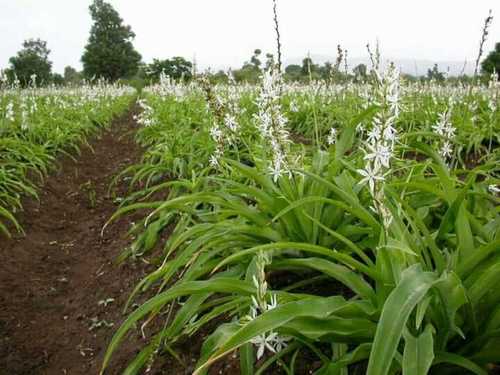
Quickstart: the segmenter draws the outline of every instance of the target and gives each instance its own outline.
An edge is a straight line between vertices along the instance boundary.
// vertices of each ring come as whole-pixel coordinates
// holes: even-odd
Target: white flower
[[[453,150],[450,143],[447,141],[445,141],[442,146],[440,150],[440,154],[443,158],[447,158],[451,156],[453,151]]]
[[[383,132],[383,139],[392,143],[394,143],[397,139],[397,130],[390,124],[386,124],[385,128]]]
[[[364,168],[366,169],[358,169],[357,172],[363,176],[363,177],[360,182],[361,185],[368,183],[369,187],[371,193],[374,194],[375,190],[375,185],[377,181],[383,181],[385,180],[384,176],[379,175],[379,167],[375,166],[376,167],[372,169],[371,165],[369,164]]]
[[[219,142],[219,141],[222,137],[222,130],[221,130],[216,122],[214,122],[214,123],[210,130],[210,134],[212,138],[215,142]]]
[[[224,118],[224,123],[227,128],[233,133],[237,131],[239,126],[235,116],[231,114],[226,114]]]
[[[381,137],[381,130],[380,126],[376,125],[374,125],[367,135],[367,142],[372,143],[379,141]]]
[[[337,131],[336,129],[332,127],[330,130],[330,131],[327,138],[327,143],[328,145],[332,145],[336,143],[337,139]]]
[[[7,120],[12,122],[15,121],[14,104],[11,102],[9,102],[6,107],[5,112],[5,117]]]
[[[390,160],[392,156],[392,152],[389,147],[378,143],[375,147],[371,145],[367,145],[367,147],[371,152],[366,154],[364,158],[366,160],[374,161],[373,162],[376,168],[380,166],[384,166],[386,168],[390,168]]]
[[[271,310],[276,308],[278,305],[277,301],[277,297],[276,294],[273,294],[271,297],[271,302],[267,304],[267,310]]]
[[[490,193],[495,194],[500,194],[500,187],[496,185],[491,184],[491,185],[488,186],[488,189]]]
[[[250,340],[251,343],[258,346],[257,354],[257,358],[258,360],[262,357],[264,353],[266,348],[270,351],[276,354],[276,350],[273,346],[274,342],[275,342],[278,335],[274,332],[270,332],[268,336],[265,333],[255,337]]]
[[[281,336],[277,332],[270,331],[269,333],[265,333],[257,336],[251,339],[250,342],[258,347],[257,354],[257,360],[259,360],[263,355],[266,349],[267,349],[273,353],[279,352],[287,347],[287,342],[291,340],[291,337]]]
[[[219,161],[217,157],[215,156],[217,155],[211,155],[209,159],[210,166],[211,166],[215,168],[219,166]]]
[[[276,352],[280,352],[283,349],[287,347],[287,341],[291,341],[291,337],[277,335],[274,341],[274,348]]]
[[[365,125],[362,123],[358,123],[360,124],[357,124],[356,128],[356,132],[359,133],[364,133],[365,129]]]

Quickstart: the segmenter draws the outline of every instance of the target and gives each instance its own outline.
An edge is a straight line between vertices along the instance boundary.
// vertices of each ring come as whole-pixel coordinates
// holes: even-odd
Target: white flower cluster
[[[252,305],[250,308],[249,320],[254,320],[259,315],[276,308],[278,305],[276,295],[270,295],[267,290],[267,283],[265,277],[265,266],[271,262],[265,253],[259,253],[257,257],[256,267],[257,269],[257,276],[254,275],[253,282],[256,288],[256,295],[252,297]],[[257,352],[257,360],[259,360],[263,355],[266,349],[274,353],[279,352],[287,346],[287,342],[291,338],[283,336],[280,336],[277,332],[269,331],[255,337],[250,340],[250,342],[258,347]]]
[[[134,115],[134,120],[136,120],[138,124],[142,125],[143,126],[148,127],[156,124],[154,109],[149,105],[148,104],[146,99],[141,99],[137,101],[138,104],[141,109],[141,113],[138,115]]]
[[[295,113],[299,112],[299,108],[295,100],[291,100],[290,103],[289,107],[290,111],[290,112],[294,112]]]
[[[333,127],[332,127],[327,137],[327,143],[328,145],[332,145],[336,143],[337,139],[337,129]]]
[[[9,102],[6,106],[5,111],[5,118],[7,121],[14,122],[15,120],[14,104],[13,102]]]
[[[490,78],[489,85],[488,85],[490,93],[490,95],[488,95],[488,106],[491,112],[490,116],[492,120],[494,114],[498,108],[498,103],[500,96],[500,87],[499,76],[497,72],[493,72]]]
[[[488,189],[491,194],[500,194],[500,186],[492,184],[488,186]]]
[[[455,132],[456,130],[453,126],[451,122],[452,105],[451,102],[448,109],[438,115],[438,120],[437,124],[433,125],[432,128],[433,131],[440,136],[444,138],[444,140],[439,142],[439,153],[443,159],[447,160],[451,158],[453,153],[452,141],[455,136]]]
[[[356,170],[362,177],[360,184],[368,184],[369,189],[374,199],[375,206],[374,210],[382,216],[386,228],[391,224],[392,217],[389,211],[383,203],[384,195],[382,185],[391,168],[390,162],[393,157],[395,144],[397,139],[397,131],[394,126],[396,120],[399,114],[399,83],[400,77],[399,70],[391,64],[383,77],[377,73],[377,81],[373,95],[375,99],[374,101],[379,108],[373,119],[371,128],[368,132],[364,152],[365,168]]]
[[[282,86],[281,73],[272,67],[263,73],[261,88],[258,96],[256,100],[258,111],[254,116],[257,123],[257,127],[264,142],[270,146],[270,162],[269,171],[275,182],[285,173],[290,174],[287,151],[290,143],[289,134],[286,128],[287,120],[282,111],[281,103],[281,94]]]
[[[219,160],[223,157],[225,150],[229,147],[236,146],[240,133],[240,125],[238,120],[241,110],[239,104],[240,96],[240,92],[231,73],[229,73],[229,85],[222,87],[212,86],[206,77],[202,78],[200,83],[204,90],[207,101],[207,108],[213,112],[214,118],[210,132],[211,137],[215,144],[215,151],[210,157],[210,165],[215,168],[220,167]]]

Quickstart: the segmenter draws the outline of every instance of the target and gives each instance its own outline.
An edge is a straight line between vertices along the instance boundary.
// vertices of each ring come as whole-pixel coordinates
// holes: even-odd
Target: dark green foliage
[[[122,19],[114,8],[110,4],[100,0],[95,0],[89,8],[91,16],[94,22],[91,30],[89,39],[82,57],[85,77],[89,79],[96,78],[103,78],[113,82],[121,78],[128,78],[133,76],[137,72],[141,56],[134,48],[132,41],[135,35],[132,31],[130,26],[124,25]]]
[[[61,74],[57,73],[54,73],[52,76],[52,83],[58,86],[61,86],[65,84],[65,82],[64,78]]]
[[[78,84],[83,80],[83,78],[82,74],[72,67],[70,66],[66,66],[64,72],[64,80],[65,84],[73,85]]]
[[[285,69],[285,74],[288,80],[296,81],[300,80],[301,76],[302,69],[300,65],[294,64],[290,64],[292,65],[288,65]]]
[[[260,68],[261,64],[259,57],[260,56],[262,52],[260,49],[256,49],[254,52],[254,54],[251,59],[250,64],[248,63],[244,64],[247,65],[252,65],[257,68]]]
[[[430,81],[431,79],[435,80],[439,82],[443,82],[445,79],[445,77],[443,73],[439,71],[437,63],[436,65],[435,63],[432,69],[428,69],[427,76],[427,77]]]
[[[8,69],[7,73],[11,81],[15,81],[16,76],[22,86],[26,86],[30,84],[32,79],[36,75],[35,84],[40,85],[50,83],[52,78],[51,74],[52,64],[49,60],[50,51],[47,47],[47,42],[40,39],[30,39],[23,42],[23,47],[16,56],[10,58],[10,69]]]
[[[310,57],[307,57],[303,59],[302,64],[301,73],[303,76],[307,76],[310,74],[317,73],[318,69],[319,71],[319,66],[315,64],[314,63]]]
[[[211,83],[214,84],[220,83],[223,84],[227,84],[228,82],[228,75],[222,70],[220,70],[210,76],[209,77]]]
[[[259,78],[261,74],[261,67],[262,63],[259,57],[262,52],[260,49],[255,49],[254,53],[249,62],[245,62],[242,68],[234,71],[234,77],[237,82],[247,82],[254,83],[258,82]]]
[[[496,73],[500,72],[500,42],[499,42],[495,44],[495,49],[491,52],[489,54],[483,61],[481,65],[482,69],[482,72],[487,74],[491,74],[495,71]]]
[[[364,64],[358,64],[353,70],[353,72],[355,76],[358,80],[365,81],[367,77],[367,66]]]
[[[145,68],[145,72],[148,79],[152,82],[158,82],[162,73],[174,79],[181,79],[189,80],[192,76],[192,70],[193,64],[182,57],[172,57],[174,58],[164,60],[154,59],[152,63]]]

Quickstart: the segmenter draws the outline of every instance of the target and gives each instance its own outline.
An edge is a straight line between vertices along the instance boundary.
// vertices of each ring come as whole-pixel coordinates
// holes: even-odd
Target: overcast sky
[[[365,44],[380,39],[383,56],[389,58],[426,59],[436,61],[456,61],[473,60],[477,53],[482,24],[490,8],[495,16],[486,49],[490,50],[500,38],[500,0],[353,0],[345,1],[323,0],[278,0],[278,4],[284,56],[285,60],[304,56],[309,50],[311,54],[335,56],[337,43],[348,49],[350,57],[362,57],[366,55]],[[249,57],[256,47],[273,53],[275,47],[271,0],[110,0],[116,9],[137,35],[135,45],[146,63],[155,57],[166,58],[179,55],[191,59],[195,55],[200,66],[238,66]],[[38,37],[48,41],[55,70],[61,72],[67,64],[81,69],[80,59],[91,25],[88,7],[90,0],[0,0],[0,69],[7,66],[9,57],[14,56],[24,39]]]

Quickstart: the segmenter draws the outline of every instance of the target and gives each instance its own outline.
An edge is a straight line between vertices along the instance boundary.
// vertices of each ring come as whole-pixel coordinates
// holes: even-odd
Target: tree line
[[[66,67],[63,75],[53,72],[48,43],[40,39],[31,39],[24,41],[22,48],[17,54],[9,59],[9,67],[4,72],[8,80],[24,87],[31,85],[41,86],[51,84],[60,85],[64,84],[71,85],[80,84],[84,79],[89,81],[104,79],[110,82],[125,80],[137,86],[158,82],[162,74],[175,79],[190,80],[196,72],[196,64],[179,56],[168,59],[155,59],[149,64],[142,63],[142,55],[132,46],[135,35],[130,26],[126,24],[112,5],[102,0],[94,0],[89,9],[93,24],[81,60],[84,69],[80,72],[70,66]],[[290,64],[284,70],[284,80],[296,82],[307,82],[313,80],[322,80],[339,82],[352,81],[364,81],[369,74],[367,66],[361,63],[349,72],[347,64],[342,65],[342,51],[339,46],[339,55],[336,62],[332,63],[317,64],[308,56],[303,59],[302,64]],[[258,81],[262,70],[274,64],[274,55],[268,53],[264,55],[260,49],[256,49],[248,61],[244,62],[242,67],[232,72],[236,81],[253,83]],[[484,76],[500,71],[500,41],[482,62],[481,66]],[[433,69],[429,69],[426,77],[414,77],[407,75],[408,80],[429,79],[437,81],[444,81],[446,75],[435,65]],[[211,79],[217,82],[228,81],[228,74],[221,70],[216,72],[208,72]],[[463,79],[471,79],[464,76]]]

